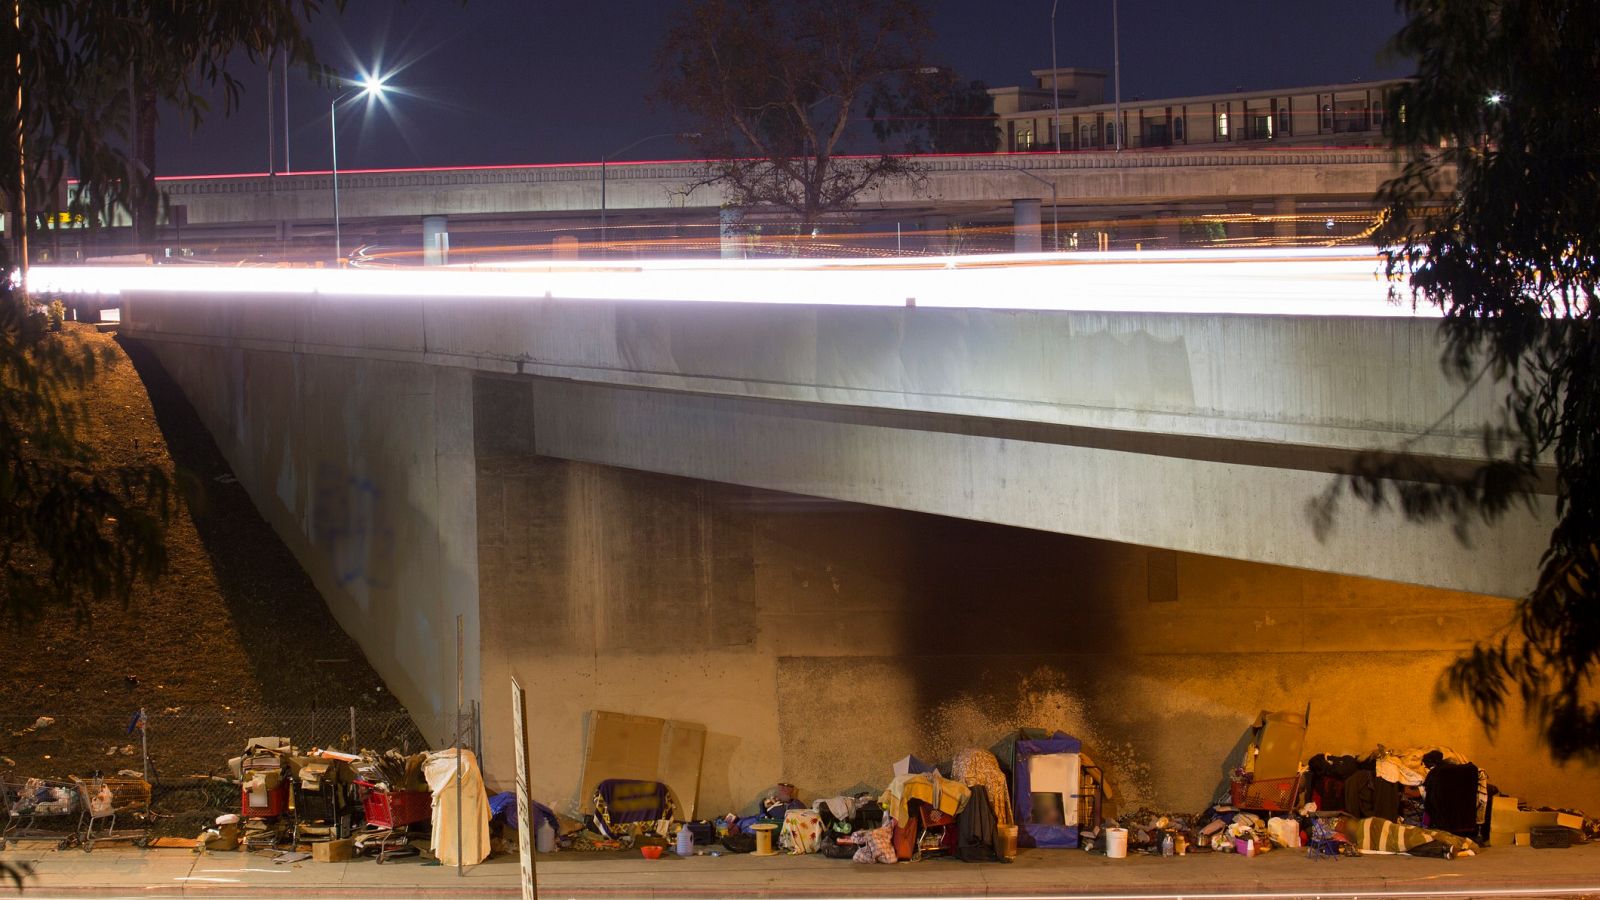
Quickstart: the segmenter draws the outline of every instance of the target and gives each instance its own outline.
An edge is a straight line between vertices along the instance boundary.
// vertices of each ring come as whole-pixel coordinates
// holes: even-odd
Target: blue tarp
[[[1017,740],[1015,748],[1014,779],[1014,803],[1019,830],[1018,843],[1023,847],[1056,848],[1076,848],[1078,844],[1078,825],[1044,824],[1033,822],[1034,815],[1029,759],[1034,756],[1066,753],[1081,754],[1081,741],[1058,730],[1049,738]],[[1062,796],[1063,811],[1076,810],[1080,795]]]
[[[504,814],[503,822],[509,827],[518,828],[517,818],[515,814],[516,802],[516,792],[508,791],[489,796],[489,806],[491,813],[491,819]],[[560,828],[554,812],[548,807],[537,801],[532,801],[535,827],[541,817],[548,820],[552,828],[558,832]]]

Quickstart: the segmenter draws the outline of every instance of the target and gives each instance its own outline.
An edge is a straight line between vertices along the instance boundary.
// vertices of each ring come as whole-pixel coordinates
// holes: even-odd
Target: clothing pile
[[[1447,748],[1389,750],[1383,747],[1363,758],[1317,754],[1308,761],[1308,799],[1324,812],[1340,811],[1356,818],[1373,817],[1468,837],[1480,837],[1486,829],[1490,795],[1487,774],[1461,754]]]

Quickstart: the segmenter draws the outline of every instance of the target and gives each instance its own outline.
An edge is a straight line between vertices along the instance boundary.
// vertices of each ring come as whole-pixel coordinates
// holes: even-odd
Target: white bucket
[[[1128,829],[1117,827],[1113,827],[1106,830],[1106,854],[1108,858],[1120,859],[1127,857],[1128,839]]]

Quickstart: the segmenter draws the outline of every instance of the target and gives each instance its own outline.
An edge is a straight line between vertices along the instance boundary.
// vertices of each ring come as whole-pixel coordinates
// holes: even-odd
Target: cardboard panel
[[[580,788],[580,810],[592,813],[594,789],[602,780],[622,778],[665,782],[672,790],[687,817],[693,818],[697,799],[706,735],[706,727],[698,724],[596,710],[587,715],[583,773]]]
[[[1309,716],[1282,712],[1263,712],[1255,726],[1257,730],[1248,766],[1257,781],[1294,777],[1298,772]]]
[[[666,782],[674,791],[687,819],[695,819],[707,732],[704,725],[672,720],[667,720],[664,726],[660,748],[659,780]]]

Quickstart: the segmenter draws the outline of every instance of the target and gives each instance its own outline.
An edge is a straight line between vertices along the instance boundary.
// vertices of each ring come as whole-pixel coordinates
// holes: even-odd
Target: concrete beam
[[[1095,446],[1106,436],[1039,429],[1013,434],[978,421],[923,415],[894,415],[780,402],[744,400],[541,380],[533,390],[537,452],[541,455],[1167,549],[1510,597],[1523,595],[1530,586],[1554,515],[1550,498],[1541,498],[1536,515],[1518,511],[1495,526],[1473,529],[1471,546],[1456,541],[1447,525],[1414,525],[1396,514],[1373,514],[1351,503],[1329,536],[1318,539],[1307,507],[1333,480],[1328,471],[1302,457],[1304,467],[1253,464],[1241,450],[1206,459],[1199,446],[1132,441],[1119,447]]]
[[[1007,156],[1007,164],[1054,183],[1063,205],[1170,203],[1233,197],[1297,196],[1305,199],[1371,199],[1382,182],[1398,173],[1400,162],[1391,151],[1364,149],[1299,149],[1206,148],[1130,154],[1092,152]],[[396,217],[410,220],[432,214],[457,216],[598,211],[600,170],[593,163],[562,166],[515,166],[489,169],[405,170],[340,174],[342,216],[352,221]],[[331,182],[326,172],[289,175],[161,180],[173,202],[187,206],[190,226],[257,221],[331,220]],[[922,159],[923,179],[891,182],[861,201],[863,210],[904,206],[993,204],[1008,202],[1016,188],[1016,172],[993,169],[993,154]],[[608,205],[617,209],[716,209],[728,199],[714,186],[687,189],[708,175],[704,163],[620,163],[607,166]]]
[[[1514,518],[1476,536],[1495,555],[1457,546],[1443,529],[1410,531],[1394,519],[1352,512],[1327,546],[1312,538],[1303,508],[1356,453],[1415,436],[1418,452],[1469,461],[1477,451],[1478,427],[1498,409],[1498,394],[1482,386],[1467,395],[1439,371],[1437,325],[1427,321],[922,309],[447,299],[240,297],[221,305],[193,296],[128,297],[129,333],[155,341],[460,367],[571,382],[551,395],[548,455],[1237,558],[1512,596],[1527,588],[1550,517]],[[598,391],[582,402],[559,399],[579,389]]]

